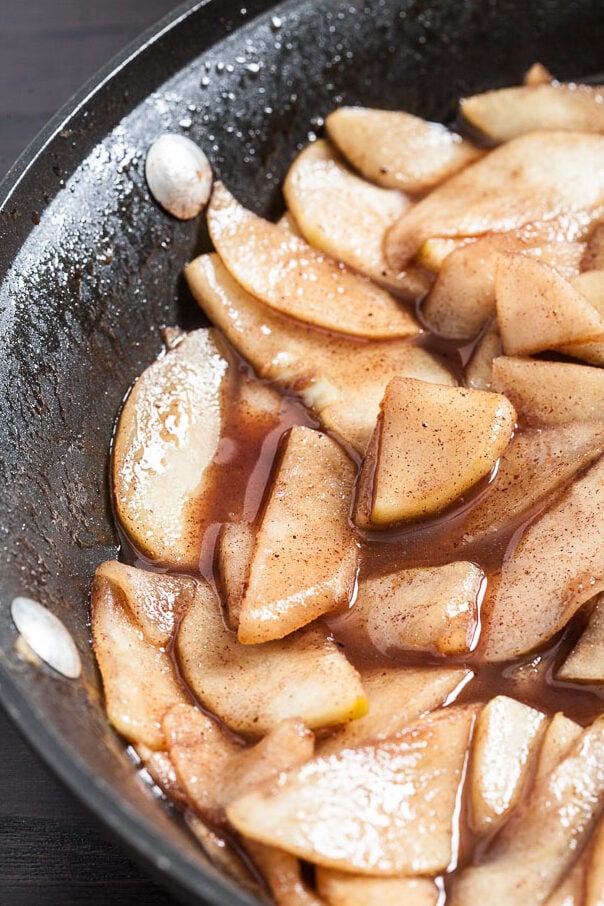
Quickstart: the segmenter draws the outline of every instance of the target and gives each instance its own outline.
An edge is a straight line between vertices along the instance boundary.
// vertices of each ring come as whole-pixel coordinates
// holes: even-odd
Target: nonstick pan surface
[[[604,70],[604,8],[599,0],[412,2],[405,0],[297,0],[276,5],[260,0],[186,3],[97,77],[45,129],[0,187],[0,700],[34,747],[75,793],[186,902],[236,905],[256,902],[207,864],[181,822],[141,782],[123,743],[108,725],[89,641],[88,602],[90,579],[99,562],[119,555],[108,488],[108,453],[115,417],[132,380],[160,352],[162,325],[199,326],[203,322],[182,281],[182,265],[208,245],[202,220],[183,223],[171,219],[151,201],[144,179],[144,156],[151,141],[165,130],[185,133],[200,143],[235,196],[261,214],[278,215],[282,206],[279,183],[299,146],[320,131],[323,116],[340,103],[402,108],[434,120],[451,120],[459,95],[518,81],[530,64],[539,59],[563,80]],[[13,649],[16,633],[8,609],[15,595],[33,596],[59,614],[72,632],[85,662],[82,681],[71,682],[20,661]]]

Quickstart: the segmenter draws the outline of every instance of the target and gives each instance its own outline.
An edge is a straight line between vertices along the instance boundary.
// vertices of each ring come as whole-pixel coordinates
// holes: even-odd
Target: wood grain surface
[[[147,878],[144,870],[129,861],[118,843],[110,842],[97,821],[63,788],[17,734],[0,707],[0,906],[172,906],[177,902]],[[177,5],[173,0],[0,0],[0,179],[49,118],[88,79],[127,43]]]

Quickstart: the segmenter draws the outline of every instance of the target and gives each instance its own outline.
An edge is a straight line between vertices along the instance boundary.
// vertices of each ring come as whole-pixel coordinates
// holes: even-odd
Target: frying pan
[[[246,205],[270,217],[281,210],[280,183],[291,159],[328,112],[342,102],[405,109],[431,119],[449,121],[459,95],[518,81],[527,66],[539,59],[563,79],[600,72],[604,55],[604,8],[599,0],[498,0],[432,0],[294,0],[276,5],[265,0],[187,2],[104,71],[49,124],[0,186],[0,537],[0,699],[25,736],[68,786],[185,902],[242,905],[257,902],[208,864],[177,817],[142,784],[122,742],[106,723],[97,670],[89,647],[88,600],[90,578],[99,562],[119,555],[108,489],[108,449],[117,411],[133,379],[161,350],[160,326],[175,323],[189,329],[203,322],[180,277],[184,263],[208,246],[202,221],[175,222],[152,203],[143,176],[144,153],[152,140],[164,131],[185,132],[205,148],[217,173]],[[83,680],[74,683],[20,661],[13,649],[16,636],[8,604],[19,593],[40,600],[61,616],[76,640],[84,661]]]

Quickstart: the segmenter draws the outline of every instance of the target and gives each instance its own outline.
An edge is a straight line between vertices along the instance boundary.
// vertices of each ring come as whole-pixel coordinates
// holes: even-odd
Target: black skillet
[[[265,0],[211,0],[185,4],[104,72],[50,124],[0,186],[0,689],[0,699],[36,750],[77,795],[187,903],[248,904],[255,902],[207,865],[179,821],[140,782],[120,740],[107,725],[88,639],[87,600],[90,578],[98,562],[119,555],[108,493],[108,448],[116,413],[132,380],[161,349],[160,326],[177,323],[189,327],[203,323],[180,278],[183,264],[206,245],[203,222],[176,223],[150,200],[142,173],[148,143],[165,130],[184,132],[204,146],[216,171],[242,201],[265,215],[280,212],[280,182],[293,155],[330,109],[343,102],[405,109],[439,121],[451,118],[459,95],[516,81],[534,60],[541,60],[560,78],[603,71],[604,9],[600,0],[485,0],[418,2],[411,0],[296,0],[276,5]],[[37,598],[57,612],[72,631],[85,661],[82,682],[70,682],[21,662],[12,650],[16,634],[9,615],[9,602],[18,593]]]

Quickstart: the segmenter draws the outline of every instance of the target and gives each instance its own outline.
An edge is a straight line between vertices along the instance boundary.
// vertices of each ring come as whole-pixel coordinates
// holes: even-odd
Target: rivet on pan
[[[23,639],[32,651],[42,660],[56,671],[66,677],[74,679],[81,675],[81,662],[79,654],[71,635],[59,618],[35,600],[24,597],[15,597],[10,605],[12,618]]]

